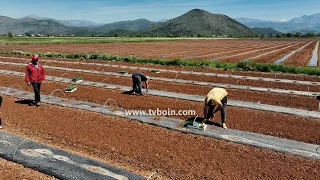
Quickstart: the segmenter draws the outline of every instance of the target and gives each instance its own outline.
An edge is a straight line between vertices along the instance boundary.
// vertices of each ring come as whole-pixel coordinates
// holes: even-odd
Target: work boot
[[[223,123],[222,126],[224,129],[227,129],[226,123]]]

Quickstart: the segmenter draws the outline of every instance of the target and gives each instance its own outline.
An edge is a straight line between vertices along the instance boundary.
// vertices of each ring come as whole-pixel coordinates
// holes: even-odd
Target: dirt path
[[[240,145],[199,136],[177,132],[123,119],[100,115],[100,114],[47,105],[43,105],[37,108],[15,103],[14,99],[6,97],[3,106],[4,131],[18,135],[31,138],[37,137],[37,141],[71,152],[117,166],[146,177],[158,169],[162,179],[279,179],[316,179],[320,170],[319,161],[304,159],[293,156],[247,146]]]
[[[229,107],[227,111],[227,116],[228,126],[233,129],[238,129],[238,130],[264,134],[315,144],[320,144],[320,131],[317,130],[320,128],[320,121],[316,119],[300,117],[292,115],[253,110],[242,108]],[[123,94],[116,90],[107,90],[99,88],[85,87],[81,86],[73,93],[66,94],[68,99],[73,99],[86,101],[100,104],[104,104],[109,99],[114,99],[119,106],[125,109],[134,110],[132,109],[148,110],[150,109],[155,110],[158,108],[162,110],[166,110],[169,108],[172,110],[195,110],[198,115],[202,116],[203,112],[203,103],[186,101],[169,98],[150,96],[144,96],[140,97]],[[0,75],[0,86],[10,87],[12,85],[20,85],[23,90],[32,91],[31,87],[27,86],[23,79],[19,78]],[[67,87],[68,84],[47,82],[43,84],[41,92],[44,94],[50,95],[55,89],[63,89]],[[183,120],[190,118],[190,116],[173,116],[176,118]],[[215,122],[221,123],[219,112],[216,116]],[[63,97],[61,93],[58,92],[53,95]]]
[[[15,180],[19,179],[28,180],[40,180],[38,179],[45,180],[54,180],[55,178],[48,176],[32,169],[28,168],[26,168],[22,165],[11,162],[4,159],[0,158],[0,159],[1,179],[10,180]]]

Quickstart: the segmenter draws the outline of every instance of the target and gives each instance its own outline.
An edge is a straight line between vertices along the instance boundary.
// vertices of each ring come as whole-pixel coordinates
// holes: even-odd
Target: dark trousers
[[[40,91],[41,83],[31,82],[32,85],[34,90],[35,96],[35,101],[36,103],[40,102]]]
[[[142,94],[142,85],[141,78],[138,76],[134,76],[132,77],[133,83],[133,90],[135,93]]]
[[[221,102],[223,106],[220,111],[221,113],[221,117],[222,123],[226,123],[226,116],[227,100],[227,96],[225,96],[221,101]],[[207,112],[206,113],[205,118],[208,119],[211,117],[212,119],[213,117],[213,113],[215,106],[216,105],[209,105],[209,108]]]

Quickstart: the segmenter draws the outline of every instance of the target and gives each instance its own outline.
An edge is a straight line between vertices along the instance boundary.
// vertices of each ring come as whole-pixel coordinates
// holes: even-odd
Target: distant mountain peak
[[[253,30],[234,20],[225,15],[219,14],[215,14],[199,9],[194,9],[176,18],[174,18],[166,22],[162,23],[156,23],[150,27],[146,31],[149,33],[159,35],[166,35],[170,34],[176,36],[230,36],[228,35],[235,36],[239,36],[254,35],[255,33]]]

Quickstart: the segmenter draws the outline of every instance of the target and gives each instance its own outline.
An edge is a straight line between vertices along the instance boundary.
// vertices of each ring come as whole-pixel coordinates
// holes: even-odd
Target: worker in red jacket
[[[26,70],[26,74],[25,79],[29,86],[32,85],[34,90],[35,96],[35,104],[36,106],[40,106],[40,90],[41,84],[45,79],[45,75],[44,70],[41,64],[39,62],[38,64],[39,57],[35,55],[36,56],[32,56],[32,58],[31,62],[27,65]]]

